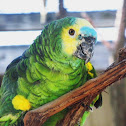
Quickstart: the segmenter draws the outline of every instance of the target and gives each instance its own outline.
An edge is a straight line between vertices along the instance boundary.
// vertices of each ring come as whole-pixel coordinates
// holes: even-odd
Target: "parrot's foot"
[[[82,106],[87,108],[86,112],[87,111],[89,111],[93,112],[93,108],[88,105],[86,105],[83,103],[82,102]]]
[[[13,124],[15,124],[17,120],[18,120],[21,115],[21,113],[17,113],[16,115],[9,114],[4,116],[0,118],[0,126],[8,126],[12,125],[13,126]]]

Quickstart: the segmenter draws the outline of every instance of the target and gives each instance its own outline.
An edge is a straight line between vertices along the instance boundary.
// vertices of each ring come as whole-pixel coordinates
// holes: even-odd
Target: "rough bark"
[[[60,124],[62,126],[74,126],[74,124],[76,124],[78,120],[85,111],[86,109],[87,111],[87,107],[82,107],[81,101],[83,101],[85,105],[90,105],[95,97],[100,93],[108,86],[117,81],[122,79],[122,78],[126,77],[126,48],[122,48],[119,53],[119,57],[115,63],[109,67],[106,71],[96,78],[90,80],[82,86],[70,92],[51,102],[46,104],[41,107],[31,111],[27,112],[24,118],[24,122],[25,126],[36,126],[34,125],[40,126],[51,116],[64,109],[67,107],[75,104],[75,105]],[[69,120],[69,121],[67,120],[68,118]]]

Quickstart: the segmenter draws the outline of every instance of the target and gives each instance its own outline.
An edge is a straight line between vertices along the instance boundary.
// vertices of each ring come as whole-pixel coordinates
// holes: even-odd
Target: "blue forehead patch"
[[[81,33],[85,35],[86,36],[91,36],[97,38],[97,32],[92,28],[86,26],[84,27],[83,27],[80,29]]]

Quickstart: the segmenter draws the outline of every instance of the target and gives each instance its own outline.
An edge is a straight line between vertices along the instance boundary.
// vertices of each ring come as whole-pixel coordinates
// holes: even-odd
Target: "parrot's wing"
[[[7,71],[18,63],[22,58],[22,56],[20,56],[18,57],[11,62],[7,67],[6,71]]]
[[[13,108],[12,101],[13,97],[16,95],[16,91],[17,83],[18,76],[16,68],[16,64],[21,60],[21,56],[17,58],[10,63],[7,68],[5,74],[3,78],[2,85],[0,89],[0,125],[3,126],[8,125],[6,126],[13,124],[21,115],[18,111]]]
[[[0,102],[0,118],[2,114],[3,116],[4,114],[5,113],[11,109],[11,101],[13,97],[13,95],[14,97],[16,92],[15,90],[17,85],[17,81],[18,75],[16,69],[16,67],[15,67],[18,62],[20,61],[21,57],[19,57],[17,58],[10,63],[7,68],[4,76],[3,79],[0,91],[0,99],[1,97]]]

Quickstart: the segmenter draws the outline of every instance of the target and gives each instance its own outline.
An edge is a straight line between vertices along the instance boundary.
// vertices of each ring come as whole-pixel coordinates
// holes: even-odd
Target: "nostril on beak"
[[[81,38],[83,38],[81,34],[79,34],[78,39],[81,40],[83,39]]]
[[[86,41],[85,40],[84,34],[79,34],[78,37],[79,41],[80,40]]]

